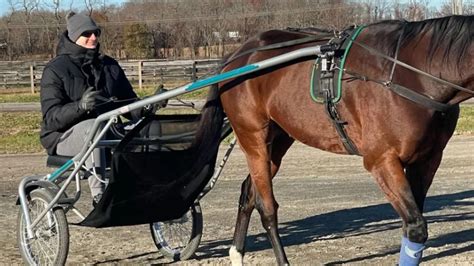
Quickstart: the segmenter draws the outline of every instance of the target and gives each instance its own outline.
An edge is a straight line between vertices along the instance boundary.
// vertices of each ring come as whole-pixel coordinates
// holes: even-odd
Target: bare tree
[[[44,35],[46,39],[47,37],[46,45],[49,51],[50,57],[56,56],[56,50],[55,48],[58,41],[62,32],[63,12],[60,11],[60,0],[51,0],[51,2],[44,1],[42,5],[40,5],[41,12],[38,12],[38,15],[41,19],[44,26],[45,24],[45,30]],[[52,9],[52,14],[47,11]]]
[[[12,35],[12,31],[13,31],[10,25],[12,21],[12,17],[14,13],[13,10],[12,11],[9,15],[5,16],[4,22],[6,34],[5,38],[6,48],[6,54],[9,61],[13,60],[13,54],[14,54],[13,50]]]
[[[94,8],[93,2],[96,2],[92,0],[84,0],[84,3],[88,12],[89,16],[92,15]]]
[[[32,53],[33,47],[32,36],[30,27],[29,26],[31,22],[32,18],[32,12],[36,9],[38,8],[39,0],[23,0],[22,3],[23,11],[25,18],[25,22],[27,34],[28,47],[28,51]]]
[[[450,0],[445,0],[445,5],[437,9],[429,5],[429,0],[363,0],[357,1],[335,0],[164,0],[129,0],[119,7],[107,5],[107,0],[78,0],[86,4],[84,10],[75,10],[79,12],[86,12],[96,20],[102,29],[101,48],[104,52],[112,54],[116,57],[125,57],[125,29],[129,26],[135,24],[145,25],[146,31],[142,30],[142,39],[150,40],[152,53],[146,54],[155,57],[166,58],[189,57],[193,58],[222,56],[242,42],[259,32],[270,29],[283,29],[289,27],[315,27],[338,30],[354,24],[365,24],[386,19],[396,19],[419,20],[435,16],[443,16],[452,14]],[[65,27],[64,17],[67,9],[61,5],[69,5],[69,11],[73,6],[73,0],[65,2],[60,0],[7,0],[10,6],[10,12],[0,18],[0,43],[6,43],[0,52],[0,57],[9,59],[35,56],[40,57],[54,56],[57,41]],[[463,14],[473,14],[473,0],[464,0],[463,5]]]

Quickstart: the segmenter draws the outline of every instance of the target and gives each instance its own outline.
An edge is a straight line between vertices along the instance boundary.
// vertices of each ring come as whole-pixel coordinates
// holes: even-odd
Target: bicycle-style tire
[[[34,229],[34,237],[28,240],[27,229],[23,213],[20,208],[17,220],[17,240],[21,255],[24,261],[28,265],[64,265],[66,261],[69,249],[69,231],[66,216],[64,210],[60,207],[55,207],[48,212]],[[52,200],[54,196],[51,192],[45,189],[39,188],[30,192],[28,196],[28,206],[31,222],[33,222],[36,218]]]
[[[203,220],[201,208],[199,203],[197,201],[183,217],[173,220],[168,221],[151,223],[150,228],[154,243],[162,255],[175,261],[183,261],[188,259],[194,255],[200,243],[203,229]]]

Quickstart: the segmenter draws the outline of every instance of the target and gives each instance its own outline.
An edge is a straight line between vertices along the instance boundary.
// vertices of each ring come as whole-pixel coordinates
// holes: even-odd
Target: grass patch
[[[33,102],[40,102],[39,93],[32,94],[32,93],[6,93],[4,94],[0,94],[0,103],[14,103]]]
[[[35,153],[44,151],[39,141],[39,134],[41,118],[41,114],[38,112],[0,112],[0,154],[21,153]]]
[[[39,139],[39,133],[41,118],[41,114],[38,112],[0,112],[0,154],[29,153],[43,152],[44,150],[40,144]],[[474,105],[466,105],[461,107],[461,113],[456,130],[455,134],[462,135],[474,135]],[[162,110],[166,113],[182,113],[181,111],[177,110]],[[191,111],[186,109],[183,113],[188,113]]]
[[[461,106],[460,117],[457,124],[456,130],[455,134],[468,135],[473,135],[474,133],[474,105],[463,105],[465,106]]]
[[[0,103],[19,103],[36,102],[40,102],[40,93],[38,92],[34,94],[27,92],[13,92],[11,93],[4,93],[0,94]],[[205,87],[204,89],[198,90],[179,96],[180,99],[205,99],[209,90]],[[136,89],[135,91],[139,98],[143,98],[152,95],[156,91],[156,87],[149,86],[145,86],[141,89]],[[186,84],[186,82],[181,83],[175,82],[176,83],[165,84],[165,88],[172,89],[180,86]],[[139,86],[133,86],[136,88]]]

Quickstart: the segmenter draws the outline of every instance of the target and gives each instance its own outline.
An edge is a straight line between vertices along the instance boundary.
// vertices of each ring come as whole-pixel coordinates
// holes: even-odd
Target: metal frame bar
[[[60,197],[84,163],[87,158],[98,145],[99,141],[110,127],[112,123],[116,121],[117,117],[124,114],[143,107],[206,87],[224,81],[242,76],[296,59],[309,56],[318,56],[333,49],[333,45],[319,45],[300,49],[271,58],[237,68],[214,76],[181,86],[177,88],[130,104],[103,114],[97,117],[86,139],[85,143],[89,143],[91,145],[84,145],[80,152],[64,165],[45,178],[51,181],[55,180],[74,165],[74,169],[56,195],[43,212],[31,223],[28,211],[26,194],[25,189],[27,184],[40,178],[26,178],[21,181],[19,187],[19,195],[21,207],[24,214],[28,237],[33,238],[33,229],[50,209],[57,203]],[[107,124],[102,129],[98,135],[96,133],[102,124],[108,120]],[[219,167],[217,177],[222,169]]]
[[[110,127],[116,120],[116,116],[112,116],[108,122],[90,145],[85,145],[79,154],[78,154],[68,161],[61,167],[55,171],[50,175],[45,176],[46,180],[52,181],[56,180],[61,175],[71,168],[74,164],[75,166],[72,172],[65,181],[65,182],[52,200],[42,212],[38,216],[34,221],[31,221],[28,210],[25,190],[27,183],[39,180],[39,177],[26,178],[21,181],[19,187],[19,197],[27,229],[27,234],[30,239],[34,237],[33,229],[52,207],[57,203],[61,196],[72,181],[74,177],[79,178],[77,174],[86,160],[98,144],[100,139],[103,137]],[[98,128],[90,132],[87,139],[89,139],[84,143],[89,143],[93,138]],[[80,190],[79,184],[76,189]],[[76,196],[76,201],[79,199]]]

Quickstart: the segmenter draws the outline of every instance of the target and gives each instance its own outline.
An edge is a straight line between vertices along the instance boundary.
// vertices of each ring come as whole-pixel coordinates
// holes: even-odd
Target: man
[[[43,119],[41,127],[40,139],[42,144],[50,155],[54,154],[68,156],[75,156],[85,144],[85,140],[96,116],[131,102],[123,101],[129,99],[134,101],[137,97],[125,75],[123,70],[113,58],[99,54],[99,39],[101,31],[94,21],[88,16],[72,12],[67,15],[67,30],[62,34],[57,49],[57,57],[51,60],[46,66],[42,75],[40,96]],[[86,160],[85,165],[89,170],[96,172],[99,178],[104,177],[105,167],[105,155],[102,149],[95,149],[93,155]],[[94,202],[98,202],[105,188],[104,183],[93,175],[88,180]],[[105,102],[103,99],[114,99]]]

